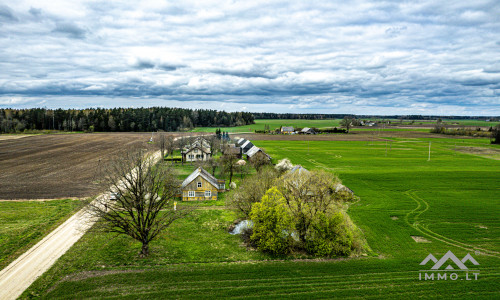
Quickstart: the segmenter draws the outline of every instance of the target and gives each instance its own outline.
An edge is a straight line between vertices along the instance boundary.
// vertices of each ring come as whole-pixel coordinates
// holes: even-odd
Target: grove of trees
[[[294,252],[305,252],[311,255],[324,257],[349,255],[353,251],[362,251],[364,243],[360,232],[352,222],[346,212],[347,204],[357,199],[349,190],[344,187],[336,176],[323,171],[315,171],[289,172],[290,166],[288,161],[282,161],[277,168],[264,167],[258,173],[242,181],[239,188],[233,191],[228,197],[228,205],[237,211],[241,217],[252,220],[253,225],[242,237],[259,250],[277,255],[284,255]]]
[[[254,123],[254,116],[247,112],[230,112],[200,109],[195,110],[189,109],[161,107],[153,107],[151,108],[115,108],[111,109],[95,108],[79,110],[69,109],[61,109],[51,110],[43,108],[21,109],[0,109],[0,133],[8,133],[21,132],[25,130],[58,130],[71,131],[126,132],[133,131],[140,132],[159,131],[179,131],[195,127],[234,126],[240,126]]]

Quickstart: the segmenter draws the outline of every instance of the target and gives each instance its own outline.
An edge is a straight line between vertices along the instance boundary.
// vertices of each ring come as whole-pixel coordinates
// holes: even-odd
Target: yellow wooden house
[[[218,200],[218,192],[223,192],[225,189],[225,180],[218,180],[203,168],[199,167],[191,174],[184,180],[181,186],[182,194],[182,201]]]

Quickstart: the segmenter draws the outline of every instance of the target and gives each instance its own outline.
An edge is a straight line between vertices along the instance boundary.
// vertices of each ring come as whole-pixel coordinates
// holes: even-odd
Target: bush
[[[262,198],[262,202],[257,202],[252,205],[252,209],[250,213],[250,218],[254,223],[253,232],[250,238],[252,243],[253,241],[259,250],[277,255],[289,254],[292,244],[292,233],[294,228],[294,224],[291,216],[287,208],[285,200],[280,192],[275,188],[270,188]]]
[[[317,217],[310,228],[306,241],[306,250],[311,254],[317,256],[330,256],[341,255],[346,256],[350,254],[352,247],[353,239],[353,235],[347,226],[344,217],[340,211],[329,218],[323,213],[317,216]]]

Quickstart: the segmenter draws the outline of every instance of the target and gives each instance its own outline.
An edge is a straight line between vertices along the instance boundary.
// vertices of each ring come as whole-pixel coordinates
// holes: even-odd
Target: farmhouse
[[[212,154],[210,146],[206,140],[202,138],[198,138],[190,145],[186,147],[181,151],[183,162],[202,161],[207,160],[211,158]]]
[[[300,134],[316,134],[316,132],[311,128],[306,127],[302,129],[299,133]]]
[[[218,200],[218,192],[223,192],[225,189],[225,180],[221,180],[217,179],[204,169],[199,167],[184,180],[181,186],[182,194],[182,201],[209,200]]]
[[[281,131],[282,134],[291,134],[295,131],[294,130],[293,126],[282,126],[280,131]]]

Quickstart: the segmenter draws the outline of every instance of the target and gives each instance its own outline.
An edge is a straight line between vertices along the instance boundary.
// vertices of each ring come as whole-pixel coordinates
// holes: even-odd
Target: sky
[[[343,113],[389,115],[395,114],[500,116],[500,1],[465,1],[272,1],[268,0],[236,1],[120,1],[0,0],[0,108],[29,108],[33,107],[62,108],[166,106],[234,111],[300,113]]]

